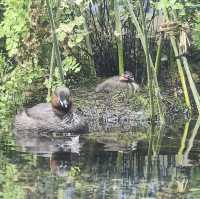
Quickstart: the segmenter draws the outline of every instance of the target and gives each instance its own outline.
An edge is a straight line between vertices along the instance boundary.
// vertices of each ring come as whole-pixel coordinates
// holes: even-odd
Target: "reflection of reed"
[[[177,143],[173,149],[169,142],[174,141],[174,139],[163,139],[164,132],[163,128],[152,126],[149,130],[148,143],[143,141],[136,144],[134,151],[126,150],[123,153],[122,146],[117,148],[110,139],[108,151],[104,151],[106,145],[105,142],[97,143],[93,141],[81,140],[80,156],[78,153],[62,152],[56,152],[59,148],[66,149],[65,143],[71,145],[68,140],[56,138],[52,140],[48,138],[38,139],[31,137],[16,137],[17,143],[22,145],[27,151],[37,154],[45,153],[52,152],[50,164],[51,173],[61,176],[69,175],[70,168],[76,167],[80,168],[78,175],[79,179],[76,179],[78,183],[65,184],[65,187],[61,187],[58,191],[60,195],[63,195],[63,191],[70,197],[77,192],[75,185],[80,184],[85,195],[81,198],[92,198],[88,195],[92,193],[93,198],[105,198],[113,196],[109,198],[120,198],[119,196],[124,196],[124,198],[139,197],[149,198],[153,197],[162,198],[178,198],[180,194],[178,193],[185,193],[191,180],[190,177],[190,172],[192,168],[186,168],[184,171],[183,168],[176,167],[176,160],[175,155],[177,152]],[[193,131],[187,148],[184,154],[183,165],[185,159],[187,160],[189,152],[192,150],[192,146],[199,127],[199,122],[197,122]],[[179,153],[182,154],[185,149],[186,136],[188,135],[189,123],[185,127],[180,146]],[[84,191],[87,189],[93,190],[89,194]],[[73,151],[71,147],[69,151]],[[159,197],[156,196],[158,192]],[[122,149],[119,153],[118,150]],[[44,168],[44,162],[42,166]],[[35,165],[39,167],[39,164]],[[53,184],[55,182],[49,182]]]
[[[103,164],[104,166],[103,170],[107,171],[109,173],[110,177],[115,175],[116,173],[120,174],[120,178],[127,178],[134,182],[140,181],[141,179],[145,179],[147,180],[149,176],[148,170],[149,164],[148,159],[148,155],[142,151],[134,151],[136,152],[127,153],[113,152],[109,152],[109,154],[105,155],[104,156],[105,160],[103,161],[104,160],[93,159],[92,162],[90,160],[90,164],[94,163],[96,164],[91,166],[95,166],[96,170],[96,172],[101,171],[102,171]],[[151,161],[151,169],[149,170],[152,174],[150,179],[148,180],[157,179],[162,179],[170,177],[172,174],[171,170],[174,168],[175,162],[175,155],[158,155],[156,160],[153,161],[153,164]],[[85,167],[89,164],[85,163]]]
[[[158,155],[157,158],[152,161],[151,164],[148,161],[149,159],[147,151],[138,150],[130,153],[110,152],[104,157],[104,161],[96,159],[92,161],[95,163],[91,168],[96,168],[89,171],[94,171],[89,175],[95,176],[95,181],[100,180],[101,184],[105,183],[104,192],[110,192],[108,187],[112,184],[118,192],[121,188],[122,193],[125,195],[129,193],[129,190],[135,196],[139,195],[145,197],[150,197],[151,194],[155,195],[157,189],[158,191],[162,187],[164,182],[168,182],[171,178],[174,185],[177,181],[175,180],[176,176],[179,171],[175,166],[175,155]],[[105,176],[105,178],[100,178],[96,173],[101,173],[100,177],[101,176]],[[109,179],[116,179],[112,183]],[[171,180],[167,186],[171,187],[170,182],[172,185]],[[181,190],[181,184],[178,189]],[[148,170],[149,165],[152,167]],[[147,172],[151,172],[151,176],[149,173]]]
[[[156,129],[156,126],[152,124],[150,128],[150,130],[148,134],[148,138],[149,142],[148,148],[147,163],[148,163],[147,168],[147,175],[150,180],[151,178],[152,173],[153,175],[152,168],[156,168],[157,163],[156,159],[158,160],[159,156],[158,155],[160,151],[161,143],[163,135],[163,127],[165,126],[158,126],[158,129]]]
[[[191,151],[193,145],[194,139],[198,131],[200,124],[200,117],[195,126],[187,148],[183,157],[183,152],[185,148],[186,139],[188,134],[190,121],[188,121],[185,125],[183,136],[182,135],[180,146],[178,153],[177,160],[175,155],[159,155],[160,151],[163,132],[163,127],[161,127],[156,131],[154,126],[151,126],[148,138],[149,139],[148,150],[141,153],[141,151],[134,152],[132,155],[132,159],[131,162],[134,163],[129,165],[133,168],[127,168],[128,161],[126,159],[126,163],[123,168],[127,171],[127,169],[132,171],[132,178],[136,180],[140,178],[139,183],[140,188],[138,187],[137,191],[139,195],[144,197],[148,197],[149,189],[149,184],[156,180],[161,181],[166,178],[171,179],[166,185],[166,187],[162,187],[162,191],[159,192],[161,198],[179,198],[181,193],[185,193],[188,188],[189,176],[183,174],[179,168],[176,168],[177,162],[178,160],[178,165],[182,165],[185,166],[187,162],[189,152]],[[126,174],[128,173],[124,171]],[[129,175],[125,176],[128,177]]]
[[[186,166],[184,165],[189,165],[189,159],[188,157],[191,150],[193,146],[195,138],[198,132],[198,130],[200,126],[200,115],[197,120],[194,128],[192,132],[192,134],[189,140],[187,149],[186,150],[184,154],[183,161],[183,165]]]
[[[151,149],[145,142],[138,143],[134,151],[119,152],[111,148],[110,151],[103,151],[103,144],[81,140],[83,143],[80,153],[81,155],[68,152],[55,152],[57,146],[63,144],[62,140],[51,140],[47,138],[42,138],[44,139],[41,147],[39,143],[40,140],[33,140],[33,138],[18,138],[28,151],[32,151],[39,154],[43,151],[54,149],[50,161],[51,174],[53,173],[60,176],[66,176],[73,167],[77,167],[80,168],[77,179],[73,178],[69,183],[69,178],[65,178],[67,180],[63,186],[59,187],[58,194],[63,196],[63,190],[65,193],[67,198],[73,198],[73,195],[80,190],[76,186],[77,184],[81,185],[81,192],[86,195],[81,195],[81,198],[123,198],[118,196],[124,196],[124,198],[139,198],[139,196],[146,198],[156,197],[159,189],[160,198],[177,198],[178,193],[184,192],[188,186],[187,182],[190,178],[183,175],[182,169],[176,168],[175,155],[176,151],[171,152],[161,145],[162,137],[164,133],[162,129],[158,128],[150,129],[149,136]],[[26,145],[28,140],[32,142],[32,146],[27,147]],[[44,168],[44,162],[40,166],[46,171],[47,167]],[[53,186],[53,182],[46,180],[45,183],[49,183]],[[35,193],[41,188],[37,185]],[[39,162],[35,167],[40,167]],[[178,175],[182,175],[181,178],[177,177]],[[44,189],[44,184],[40,186]],[[186,170],[190,171],[191,167]],[[54,180],[57,176],[53,176]],[[53,146],[49,147],[51,143]],[[39,198],[46,198],[45,196]],[[56,193],[50,193],[53,195]]]
[[[188,133],[189,130],[190,120],[185,123],[184,133],[183,134],[181,139],[181,143],[177,156],[177,165],[182,166],[191,166],[190,162],[188,157],[191,150],[194,144],[195,138],[197,134],[198,130],[200,126],[200,117],[198,117],[198,121],[197,119],[194,129],[192,130],[192,134],[189,140],[187,148],[186,147],[186,140]],[[184,153],[184,151],[185,147],[186,149]]]
[[[186,144],[186,139],[188,134],[190,122],[192,120],[190,120],[186,122],[185,125],[183,134],[181,140],[180,147],[178,151],[177,158],[177,164],[178,166],[182,166],[183,164],[183,152],[185,148]]]
[[[192,166],[189,161],[189,159],[188,157],[191,150],[193,146],[195,138],[197,134],[198,130],[200,126],[200,117],[199,117],[192,132],[191,138],[189,140],[187,148],[186,147],[186,140],[189,131],[190,121],[190,120],[185,123],[184,131],[182,136],[181,139],[180,146],[176,159],[176,165],[181,166]],[[168,193],[170,193],[174,192],[175,195],[176,193],[176,199],[179,195],[180,197],[180,193],[186,193],[189,187],[188,185],[190,179],[188,175],[184,175],[182,171],[181,173],[181,169],[176,168],[175,171],[173,168],[173,170],[170,183],[168,185]],[[163,191],[159,193],[163,197],[162,193],[163,194],[167,192],[164,188]],[[190,171],[191,167],[187,167],[189,168],[186,170]],[[185,148],[186,148],[185,152],[184,154],[183,152]]]

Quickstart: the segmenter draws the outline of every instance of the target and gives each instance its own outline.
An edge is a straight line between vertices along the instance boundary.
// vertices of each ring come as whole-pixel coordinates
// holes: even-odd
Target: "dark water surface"
[[[118,134],[118,139],[112,136],[108,138],[106,133],[99,133],[98,139],[89,139],[91,135],[68,137],[37,137],[32,135],[24,136],[2,136],[0,147],[0,184],[0,198],[13,199],[17,198],[21,199],[25,198],[30,199],[100,199],[132,199],[139,198],[144,199],[163,198],[200,198],[200,139],[199,121],[192,121],[184,123],[177,123],[173,126],[147,128],[145,134],[146,136],[144,140],[136,141],[130,138],[140,132],[130,132],[124,140],[124,135],[120,138],[121,133]]]

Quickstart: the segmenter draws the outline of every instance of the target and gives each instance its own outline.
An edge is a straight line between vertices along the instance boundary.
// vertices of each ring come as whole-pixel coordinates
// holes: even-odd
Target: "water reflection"
[[[20,151],[27,151],[32,153],[33,154],[41,155],[45,155],[47,156],[52,153],[59,151],[66,151],[74,153],[79,153],[81,145],[81,144],[79,141],[79,135],[69,136],[59,137],[61,138],[56,137],[56,138],[50,136],[40,137],[42,136],[33,135],[29,133],[27,134],[20,134],[16,135],[16,143],[19,147],[20,145]]]
[[[196,123],[189,121],[183,125],[177,124],[177,128],[167,127],[152,127],[146,131],[146,139],[136,140],[135,134],[128,134],[128,139],[123,135],[117,141],[115,137],[106,138],[108,134],[100,134],[99,138],[90,140],[87,136],[81,137],[76,136],[59,138],[53,137],[38,137],[34,135],[16,135],[16,147],[13,143],[12,138],[2,138],[1,143],[1,164],[0,177],[2,189],[2,195],[7,199],[12,198],[20,193],[19,198],[38,198],[93,199],[95,198],[100,199],[114,198],[118,199],[141,198],[197,198],[200,193],[199,140],[198,134],[199,130],[200,120],[199,118]],[[14,194],[8,197],[5,192]],[[131,141],[135,139],[135,142]]]
[[[185,151],[183,156],[183,160],[182,164],[183,166],[190,165],[192,164],[190,164],[189,155],[190,151],[191,151],[195,141],[195,136],[196,138],[200,125],[200,117],[199,117],[195,125],[193,130],[192,131],[191,130],[192,134],[188,142],[188,145]]]

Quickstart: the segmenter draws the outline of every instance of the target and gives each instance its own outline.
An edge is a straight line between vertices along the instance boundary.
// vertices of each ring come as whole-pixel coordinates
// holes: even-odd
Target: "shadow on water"
[[[119,132],[118,139],[114,136],[107,137],[107,133],[102,133],[93,140],[90,135],[67,137],[38,137],[32,134],[20,135],[15,135],[15,140],[11,137],[2,137],[1,141],[0,160],[0,181],[1,185],[0,194],[0,198],[39,199],[43,198],[88,199],[107,199],[111,198],[118,199],[141,198],[199,198],[200,192],[200,171],[199,160],[200,142],[198,133],[200,124],[200,118],[195,121],[191,120],[183,124],[177,123],[173,126],[152,126],[145,130],[145,137],[136,139],[135,134],[132,132],[126,136]]]

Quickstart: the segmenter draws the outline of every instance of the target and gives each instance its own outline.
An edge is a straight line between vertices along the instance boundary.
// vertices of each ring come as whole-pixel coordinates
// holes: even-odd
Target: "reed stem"
[[[55,48],[55,53],[57,65],[59,69],[59,71],[60,79],[63,85],[64,85],[64,74],[62,66],[61,58],[60,53],[58,41],[56,33],[55,23],[53,15],[52,8],[50,4],[49,0],[46,0],[46,1],[48,12],[50,22],[53,36],[53,44]]]

